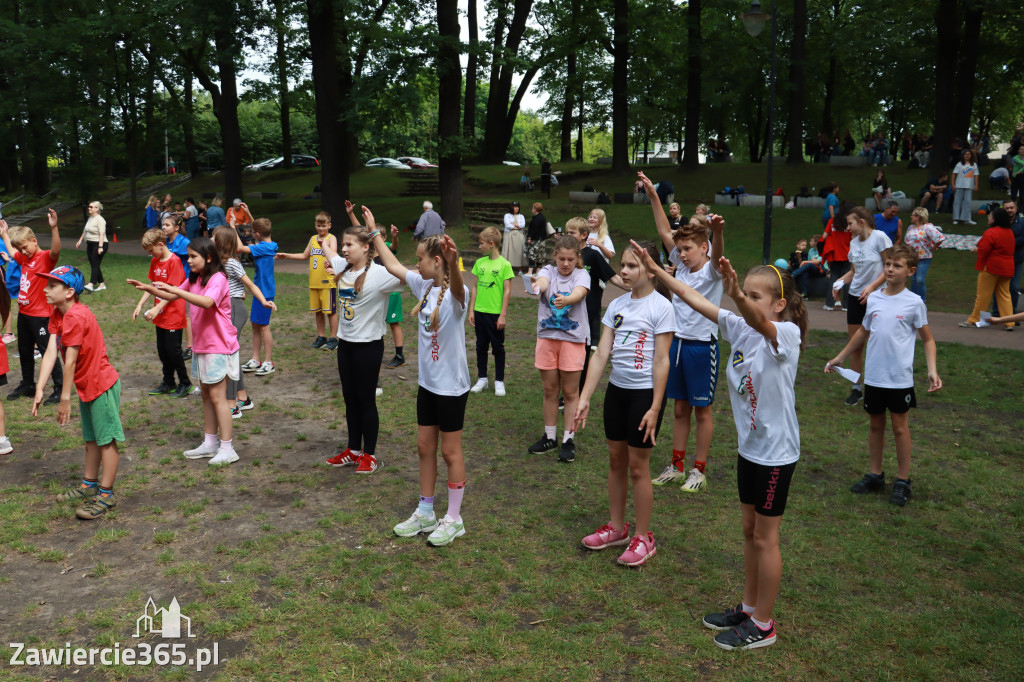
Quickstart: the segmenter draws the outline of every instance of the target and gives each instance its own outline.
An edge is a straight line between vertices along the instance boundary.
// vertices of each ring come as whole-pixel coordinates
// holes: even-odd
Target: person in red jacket
[[[827,221],[823,236],[823,245],[820,249],[823,258],[827,263],[831,279],[830,284],[850,271],[849,254],[852,235],[847,228],[847,221],[846,217],[852,207],[851,202],[844,202],[836,212],[834,216]],[[843,293],[835,299],[834,290],[830,288],[824,308],[825,310],[846,311],[842,299]]]
[[[959,323],[960,327],[976,327],[976,323],[981,319],[981,313],[991,301],[994,292],[1001,319],[1013,314],[1012,304],[1009,292],[1009,284],[1014,272],[1014,258],[1015,240],[1010,226],[1011,222],[1009,214],[1004,208],[995,208],[988,215],[989,227],[973,250],[978,254],[975,269],[979,271],[977,282],[977,296],[973,311],[966,321]],[[1004,324],[1006,331],[1013,331],[1015,326],[1012,321]]]

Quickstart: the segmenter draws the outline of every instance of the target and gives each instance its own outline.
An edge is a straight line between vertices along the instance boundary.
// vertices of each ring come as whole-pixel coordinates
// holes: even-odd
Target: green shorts
[[[389,300],[386,318],[387,324],[399,323],[403,321],[402,298],[401,292],[391,292],[389,296]]]
[[[80,401],[81,428],[84,441],[89,442],[96,442],[98,446],[103,446],[115,441],[125,442],[125,438],[119,414],[119,409],[121,390],[121,383],[119,379],[109,389],[92,401]]]

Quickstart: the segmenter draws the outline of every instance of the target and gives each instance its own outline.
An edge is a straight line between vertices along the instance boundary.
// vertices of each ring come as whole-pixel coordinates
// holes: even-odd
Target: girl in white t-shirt
[[[588,247],[599,251],[608,262],[615,253],[614,245],[608,233],[608,226],[605,212],[601,209],[595,207],[588,216],[588,222],[590,226],[590,233],[587,242]]]
[[[402,283],[382,266],[374,264],[375,250],[370,233],[363,227],[349,227],[343,234],[341,248],[342,257],[325,243],[323,250],[333,272],[338,289],[337,296],[339,312],[337,362],[345,405],[348,434],[347,448],[325,461],[330,465],[340,467],[355,465],[357,474],[371,474],[379,467],[375,449],[379,428],[379,419],[375,394],[384,351],[383,338],[386,332],[386,312],[391,293],[402,289]]]
[[[966,223],[972,225],[976,224],[972,217],[972,204],[973,192],[978,191],[978,181],[979,171],[973,150],[965,149],[962,154],[961,161],[956,164],[953,173],[954,182],[953,211],[953,224]]]
[[[420,480],[419,506],[407,520],[394,527],[394,532],[401,537],[413,537],[420,533],[429,533],[428,542],[436,546],[446,545],[466,533],[460,514],[466,480],[462,446],[462,432],[470,383],[465,340],[465,323],[469,293],[458,265],[458,249],[449,235],[434,235],[420,241],[417,250],[418,273],[406,269],[388,249],[369,209],[362,207],[364,222],[373,237],[373,244],[384,266],[394,277],[408,285],[420,302],[417,315],[419,387],[417,398],[418,448]],[[447,466],[449,503],[446,515],[438,521],[433,509],[434,490],[437,474],[436,448],[439,436],[441,452]]]
[[[795,381],[799,357],[807,332],[807,311],[790,274],[773,266],[757,266],[748,272],[741,290],[736,273],[727,259],[720,258],[724,292],[733,299],[741,315],[719,308],[677,279],[655,267],[655,274],[679,298],[709,319],[717,321],[724,340],[732,346],[726,368],[726,376],[738,438],[737,478],[743,519],[745,580],[743,600],[738,606],[704,617],[704,626],[722,632],[714,638],[717,645],[726,649],[750,649],[772,645],[776,639],[772,613],[781,580],[782,562],[779,544],[779,531],[795,466],[800,456],[800,436],[795,407]],[[645,257],[648,269],[655,263]]]
[[[852,339],[863,322],[869,295],[883,284],[885,279],[882,253],[893,244],[890,239],[883,231],[875,229],[874,217],[864,206],[851,208],[846,221],[852,236],[849,252],[850,270],[834,282],[833,287],[836,298],[845,285],[849,284],[849,292],[847,314],[848,338]],[[858,347],[850,356],[850,369],[861,374],[863,367],[863,347]],[[845,402],[846,406],[854,406],[863,398],[862,383],[855,383]]]
[[[649,528],[653,502],[653,489],[649,471],[649,458],[653,447],[669,369],[669,349],[675,329],[673,309],[665,287],[657,282],[649,268],[660,270],[658,247],[649,241],[639,245],[633,244],[622,253],[620,275],[623,282],[632,291],[611,302],[602,320],[603,332],[574,415],[574,428],[585,428],[590,402],[610,357],[612,369],[604,401],[604,426],[609,448],[609,493],[610,521],[582,540],[584,547],[595,551],[613,546],[629,545],[617,562],[627,566],[639,566],[656,553],[654,537]],[[626,497],[631,480],[633,489],[636,523],[632,537],[625,516]],[[639,255],[640,250],[648,254],[648,265],[644,265]]]

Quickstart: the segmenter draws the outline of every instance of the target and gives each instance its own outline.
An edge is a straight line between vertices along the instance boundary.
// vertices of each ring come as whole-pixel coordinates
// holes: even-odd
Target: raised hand
[[[458,252],[456,244],[450,236],[445,233],[442,237],[442,244],[443,256],[450,266],[454,265],[457,266],[458,260]]]
[[[347,213],[353,213],[355,208],[353,203],[349,200],[345,200],[345,209]]]
[[[738,275],[727,258],[723,256],[719,260],[723,282],[724,291],[729,297],[735,299],[742,294],[738,282]]]
[[[57,214],[55,210],[49,207],[47,214],[48,222],[51,230],[57,228],[58,221],[57,220]]]
[[[642,171],[638,171],[637,175],[639,180],[643,183],[644,190],[648,196],[654,195],[656,194],[654,184]]]
[[[399,230],[393,223],[390,227],[390,233],[393,239],[399,235]]]
[[[374,217],[370,209],[365,206],[361,206],[361,209],[366,227],[369,232],[373,232],[376,228],[376,225]]]

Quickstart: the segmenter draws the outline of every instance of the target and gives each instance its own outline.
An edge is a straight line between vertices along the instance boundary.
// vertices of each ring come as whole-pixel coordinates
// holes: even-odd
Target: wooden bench
[[[764,207],[766,202],[764,195],[745,194],[740,196],[740,206],[747,207]],[[783,196],[772,196],[772,206],[775,208],[784,208],[785,202]]]

